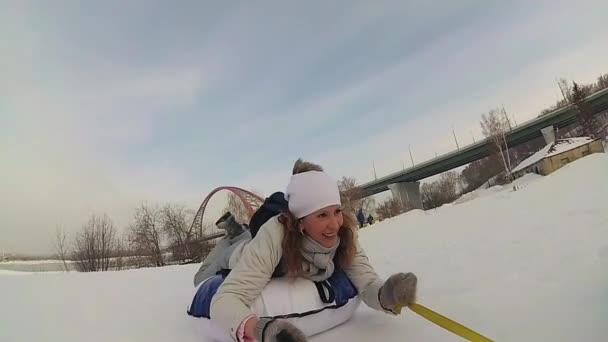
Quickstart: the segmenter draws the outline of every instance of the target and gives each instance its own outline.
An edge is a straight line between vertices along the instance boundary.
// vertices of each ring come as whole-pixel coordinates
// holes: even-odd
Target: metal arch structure
[[[220,191],[225,190],[229,191],[238,197],[243,204],[250,218],[261,205],[264,201],[264,199],[257,195],[249,191],[237,187],[227,186],[220,186],[211,191],[205,198],[199,208],[194,218],[190,231],[197,229],[201,237],[202,237],[203,218],[205,209],[209,201],[213,195]]]

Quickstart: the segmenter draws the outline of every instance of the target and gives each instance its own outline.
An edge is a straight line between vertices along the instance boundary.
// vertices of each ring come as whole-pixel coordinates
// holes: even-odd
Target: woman
[[[249,308],[270,280],[277,266],[284,267],[288,277],[304,277],[314,281],[322,281],[328,279],[338,267],[344,271],[357,289],[361,298],[369,307],[394,315],[400,313],[401,307],[411,305],[415,300],[417,279],[413,273],[397,273],[385,281],[379,278],[357,240],[355,223],[352,217],[342,212],[337,182],[327,175],[320,166],[299,160],[294,165],[291,179],[285,194],[289,210],[268,220],[240,253],[231,257],[235,264],[212,300],[210,316],[230,333],[236,341],[285,342],[290,341],[303,342],[307,339],[300,330],[287,321],[255,317]]]

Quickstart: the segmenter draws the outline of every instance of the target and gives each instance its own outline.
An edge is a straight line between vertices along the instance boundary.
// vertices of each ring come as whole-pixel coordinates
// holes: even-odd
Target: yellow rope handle
[[[421,316],[447,330],[469,341],[476,342],[491,342],[493,341],[472,330],[440,314],[429,309],[422,305],[418,304],[411,304],[409,308]]]

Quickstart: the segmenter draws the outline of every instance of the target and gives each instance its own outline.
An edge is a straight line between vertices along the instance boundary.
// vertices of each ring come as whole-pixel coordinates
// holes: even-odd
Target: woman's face
[[[343,217],[341,207],[338,205],[332,205],[316,211],[306,216],[302,220],[303,231],[310,236],[314,240],[323,246],[329,248],[335,246],[338,236],[338,232],[343,223]]]

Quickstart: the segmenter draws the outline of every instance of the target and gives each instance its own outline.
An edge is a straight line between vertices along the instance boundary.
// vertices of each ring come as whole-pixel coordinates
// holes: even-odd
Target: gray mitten
[[[287,321],[279,319],[265,318],[260,318],[256,324],[255,335],[257,341],[262,342],[307,342],[307,338],[299,329]]]
[[[401,312],[401,308],[413,304],[416,300],[417,277],[412,273],[397,273],[388,278],[380,290],[379,295],[380,304],[386,309],[398,314]]]

